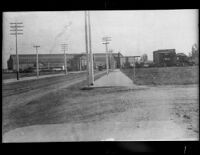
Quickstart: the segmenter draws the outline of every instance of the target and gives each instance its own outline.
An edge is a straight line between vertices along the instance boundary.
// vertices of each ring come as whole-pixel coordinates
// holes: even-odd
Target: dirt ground
[[[2,129],[3,133],[10,130],[16,128],[14,127],[18,127],[18,124],[14,121],[11,120],[12,116],[10,117],[11,112],[16,109],[21,108],[28,103],[41,98],[42,97],[46,95],[52,95],[49,93],[53,92],[57,92],[57,90],[62,90],[62,88],[71,87],[69,86],[75,85],[75,86],[80,83],[81,83],[82,87],[86,85],[86,77],[85,73],[80,73],[79,75],[73,76],[53,77],[44,79],[25,81],[21,81],[16,83],[6,84],[3,85],[3,100],[2,98],[3,103],[2,107],[3,115],[3,120],[2,118],[3,125]],[[99,78],[105,74],[105,72],[100,72],[95,74],[95,79]],[[10,90],[12,95],[8,96],[4,96],[5,92],[6,93],[10,94]],[[23,116],[21,119],[23,120]],[[38,109],[39,111],[39,106]]]
[[[63,83],[26,92],[22,94],[4,98],[3,107],[3,141],[6,142],[62,141],[95,141],[108,140],[125,141],[171,140],[199,140],[199,117],[198,80],[198,74],[194,73],[194,68],[181,68],[177,73],[170,76],[164,77],[171,70],[173,73],[177,69],[169,67],[164,72],[163,68],[156,70],[155,78],[150,77],[151,72],[145,73],[143,78],[139,80],[145,84],[132,87],[113,86],[107,87],[94,87],[90,89],[83,89],[85,86],[85,81],[78,81],[73,84]],[[161,82],[163,78],[169,78],[163,83],[155,83],[156,79]],[[175,79],[182,76],[182,79]],[[145,70],[140,70],[142,74]],[[172,80],[173,84],[169,85]],[[130,76],[130,69],[129,71],[129,78]]]
[[[6,114],[9,119],[8,124],[3,124],[5,129],[6,128],[12,131],[3,134],[3,140],[8,142],[11,141],[66,141],[115,140],[148,140],[198,140],[199,131],[198,126],[198,113],[199,109],[198,100],[198,85],[164,86],[152,87],[146,86],[141,86],[134,89],[123,87],[99,88],[88,90],[81,90],[82,84],[81,84],[69,88],[65,88],[55,92],[52,92],[43,96],[16,107],[11,110]]]

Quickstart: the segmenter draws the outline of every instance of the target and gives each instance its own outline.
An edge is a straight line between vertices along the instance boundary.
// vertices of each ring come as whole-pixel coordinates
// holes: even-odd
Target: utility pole
[[[67,75],[67,68],[66,55],[65,50],[66,52],[68,44],[61,44],[62,49],[64,52],[64,63],[65,75]]]
[[[38,48],[41,46],[35,45],[32,47],[36,48],[36,66],[37,74],[37,78],[39,78],[39,68],[38,55]]]
[[[135,80],[135,70],[136,66],[135,59],[134,60],[134,64],[133,68],[134,66],[134,71],[133,80]]]
[[[90,19],[90,15],[88,11],[85,11],[85,38],[86,48],[87,62],[87,66],[88,74],[87,78],[88,82],[88,88],[89,86],[94,84],[94,76],[93,61],[93,57],[91,45],[91,32]]]
[[[110,69],[112,69],[112,50],[109,50],[109,56],[110,60],[109,58],[110,62]]]
[[[103,44],[105,44],[106,54],[106,62],[107,76],[108,74],[109,67],[108,58],[108,47],[109,41],[111,41],[111,39],[110,39],[111,37],[103,37],[103,42],[104,40]]]
[[[90,17],[90,13],[88,10],[88,21],[89,35],[89,52],[90,66],[90,85],[94,85],[94,73],[93,60],[93,56],[91,44],[91,30]]]
[[[89,77],[89,58],[88,45],[88,32],[87,19],[87,11],[83,12],[85,13],[85,37],[86,51],[87,67],[87,72],[88,74],[87,75],[88,87],[90,86]]]
[[[81,62],[79,62],[80,72],[82,69],[82,61],[81,56],[79,61]]]
[[[22,33],[23,29],[21,29],[25,26],[21,25],[24,23],[20,22],[16,22],[14,23],[10,23],[10,29],[11,27],[10,31],[11,31],[10,35],[15,35],[16,43],[16,57],[17,69],[17,73],[16,71],[17,75],[17,80],[19,80],[19,63],[18,50],[17,41],[18,37],[16,36],[24,34]]]
[[[141,57],[139,56],[133,56],[134,60],[133,73],[134,71],[133,76],[133,80],[135,80],[136,76],[136,58]]]

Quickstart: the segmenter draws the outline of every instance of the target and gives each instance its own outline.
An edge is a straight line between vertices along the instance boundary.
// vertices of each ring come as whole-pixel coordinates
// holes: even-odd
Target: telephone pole
[[[64,52],[64,63],[65,75],[67,75],[67,65],[66,56],[66,52],[65,52],[67,49],[68,44],[61,44],[62,49]]]
[[[110,69],[112,69],[112,50],[109,50],[109,55],[110,65]]]
[[[18,52],[18,48],[17,43],[18,35],[22,35],[23,33],[22,34],[23,29],[21,29],[25,26],[21,25],[24,23],[20,22],[16,22],[14,23],[10,23],[10,31],[11,31],[10,35],[15,35],[16,43],[16,58],[17,70],[16,74],[17,72],[17,80],[19,80],[19,63]]]
[[[93,57],[91,43],[91,32],[90,19],[90,15],[88,11],[85,11],[85,38],[86,48],[87,62],[87,66],[88,74],[87,78],[88,82],[88,87],[92,85],[94,85],[94,76],[93,61]]]
[[[133,80],[135,80],[136,76],[136,68],[135,70],[136,66],[136,59],[140,57],[141,56],[133,56],[134,60],[133,73]]]
[[[88,88],[90,86],[89,75],[89,69],[90,71],[89,66],[89,58],[88,45],[88,28],[87,24],[88,26],[87,21],[87,11],[83,12],[85,13],[85,37],[86,51],[87,67],[87,70],[88,74],[87,74]]]
[[[80,56],[79,65],[80,71],[82,71],[82,58]]]
[[[88,22],[89,36],[89,52],[90,66],[90,85],[94,85],[94,73],[93,60],[93,56],[91,44],[91,30],[90,17],[90,13],[88,10]]]
[[[107,76],[108,74],[109,67],[108,58],[108,47],[109,41],[111,41],[111,39],[110,39],[111,37],[104,37],[101,39],[105,42],[102,43],[105,44],[106,54],[106,62]]]
[[[37,45],[32,46],[36,49],[36,66],[37,74],[37,78],[39,78],[39,65],[38,62],[39,64],[38,59],[38,48],[41,46]]]

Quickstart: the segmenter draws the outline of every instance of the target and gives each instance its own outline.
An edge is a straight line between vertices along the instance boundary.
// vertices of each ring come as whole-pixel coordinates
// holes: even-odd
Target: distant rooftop
[[[107,53],[103,52],[101,53],[92,53],[95,55],[103,55]],[[113,56],[118,56],[118,53],[112,53]],[[124,56],[121,54],[120,52],[120,56]]]
[[[186,54],[182,53],[178,53],[175,55],[180,56],[188,56]]]
[[[175,49],[160,49],[153,52],[157,53],[162,53],[175,52]]]

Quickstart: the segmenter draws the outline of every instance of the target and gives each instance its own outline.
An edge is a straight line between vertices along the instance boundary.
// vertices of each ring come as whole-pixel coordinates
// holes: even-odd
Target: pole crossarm
[[[102,40],[105,41],[111,41],[111,37],[103,37]]]
[[[23,31],[23,29],[12,29],[9,31]]]
[[[23,35],[23,33],[10,33],[10,35]]]
[[[9,24],[24,24],[21,22],[12,22]]]
[[[109,42],[104,42],[101,44],[109,44]]]
[[[61,44],[61,47],[67,47],[69,45],[67,44]]]
[[[36,48],[40,47],[41,46],[35,45],[32,46]]]
[[[10,25],[10,28],[21,28],[25,26],[22,25]]]

